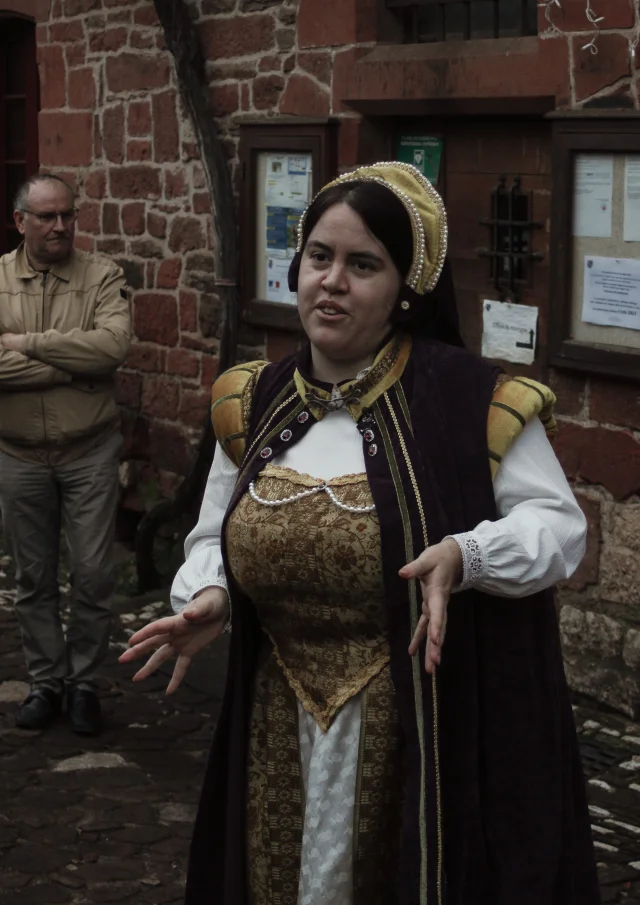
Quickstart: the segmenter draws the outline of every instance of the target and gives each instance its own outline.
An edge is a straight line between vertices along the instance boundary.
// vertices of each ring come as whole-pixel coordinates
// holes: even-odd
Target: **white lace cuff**
[[[192,599],[203,590],[208,587],[221,587],[228,591],[227,579],[224,575],[219,573],[215,578],[211,577],[202,580],[194,586],[192,594],[190,599]]]
[[[200,579],[193,584],[189,583],[186,587],[184,581],[179,589],[183,593],[171,593],[171,606],[174,613],[181,613],[184,608],[202,591],[206,588],[224,588],[228,593],[227,580],[221,569],[218,575]],[[175,587],[177,582],[173,582]],[[177,576],[180,577],[179,571]]]
[[[461,550],[463,562],[463,574],[461,582],[453,591],[459,592],[471,588],[486,576],[486,556],[479,540],[473,532],[466,532],[455,535],[451,535],[444,539],[454,539]]]
[[[220,587],[227,591],[227,596],[229,608],[229,614],[223,629],[223,633],[228,633],[231,631],[232,623],[232,615],[231,602],[228,593],[228,588],[226,578],[220,574],[218,578],[213,580],[209,579],[206,583],[202,583],[201,587],[197,588],[192,595],[190,602],[204,589],[210,587]]]

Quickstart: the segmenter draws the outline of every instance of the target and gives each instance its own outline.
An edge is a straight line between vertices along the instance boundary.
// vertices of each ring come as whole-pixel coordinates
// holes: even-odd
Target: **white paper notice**
[[[613,159],[613,155],[597,155],[577,154],[575,164],[574,207],[573,214],[573,236],[607,238],[611,237],[612,231]]]
[[[265,201],[268,206],[304,210],[310,199],[310,181],[311,161],[310,156],[296,155],[268,154],[267,159],[267,170],[265,188]]]
[[[517,363],[530,364],[534,361],[535,353],[538,311],[537,307],[490,300],[483,300],[483,326],[482,353],[483,357],[499,359]]]
[[[288,273],[291,260],[280,257],[267,256],[267,263],[266,277],[267,285],[267,301],[296,305],[296,298],[295,294],[291,293],[288,287]]]
[[[640,155],[626,156],[625,179],[624,212],[624,228],[623,235],[624,241],[640,241]]]
[[[632,259],[621,259],[601,257],[585,257],[584,280],[584,294],[582,316],[583,321],[600,325],[621,327],[640,330],[640,261]]]

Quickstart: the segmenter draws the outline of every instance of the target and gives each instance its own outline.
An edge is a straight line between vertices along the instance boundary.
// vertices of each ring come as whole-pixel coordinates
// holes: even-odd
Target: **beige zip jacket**
[[[71,461],[95,446],[119,426],[119,412],[114,396],[114,373],[128,353],[131,337],[131,316],[123,272],[115,263],[101,256],[74,250],[67,261],[53,265],[46,274],[32,270],[23,244],[15,251],[0,258],[0,332],[26,334],[25,354],[0,348],[0,450],[28,461],[55,464]]]

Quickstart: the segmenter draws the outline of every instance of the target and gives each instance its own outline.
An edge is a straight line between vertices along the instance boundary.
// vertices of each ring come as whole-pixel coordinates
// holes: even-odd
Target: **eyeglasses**
[[[70,225],[76,221],[78,214],[78,209],[74,207],[68,210],[59,212],[51,212],[39,213],[26,209],[21,209],[23,213],[29,214],[34,217],[44,226],[54,226],[59,217],[65,227]]]

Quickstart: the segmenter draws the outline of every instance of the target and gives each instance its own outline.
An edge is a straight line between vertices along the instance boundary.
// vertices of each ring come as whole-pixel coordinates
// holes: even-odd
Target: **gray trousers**
[[[107,653],[111,624],[110,604],[113,591],[113,549],[116,509],[118,498],[118,463],[122,442],[120,434],[116,433],[105,442],[79,459],[65,465],[51,466],[29,463],[0,452],[0,508],[4,530],[15,564],[18,596],[16,608],[31,685],[62,691],[66,683],[93,689],[96,672]],[[70,619],[65,639],[60,613],[58,574],[61,528],[67,541],[73,594]]]

